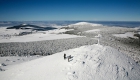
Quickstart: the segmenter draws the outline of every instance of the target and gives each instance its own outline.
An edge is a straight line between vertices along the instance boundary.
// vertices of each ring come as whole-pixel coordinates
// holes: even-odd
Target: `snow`
[[[63,27],[67,27],[68,26],[56,25],[52,25],[52,27],[59,28],[59,29]]]
[[[54,29],[56,30],[52,30],[45,32],[51,34],[56,34],[61,33],[72,30],[74,29],[67,29],[69,30],[63,29]]]
[[[31,34],[20,36],[15,36],[18,34],[22,32],[31,32],[31,30],[24,30],[18,29],[20,30],[12,29],[7,29],[2,27],[1,29],[0,27],[0,43],[7,42],[28,42],[35,41],[50,40],[58,39],[73,38],[80,37],[80,36],[65,34],[62,33],[67,31],[69,30],[63,29],[58,29],[46,31],[42,31],[34,32]],[[68,29],[71,30],[73,29]]]
[[[98,33],[102,30],[98,29],[95,29],[86,31],[84,32],[88,33]]]
[[[31,30],[27,29],[29,30],[16,29],[5,29],[8,27],[0,27],[0,35],[12,35],[19,34],[21,32],[31,32]]]
[[[33,60],[19,64],[5,67],[2,68],[6,70],[0,72],[0,79],[3,80],[59,80],[57,79],[62,80],[140,80],[140,66],[133,61],[133,60],[117,50],[113,48],[108,46],[104,46],[96,44],[92,45],[83,46],[78,48],[72,49],[58,53],[48,56]],[[68,57],[70,54],[73,58],[70,59],[70,61],[69,63],[67,59],[65,61],[63,57],[64,53]]]
[[[130,38],[128,37],[135,38],[139,38],[134,36],[135,33],[133,32],[127,32],[123,34],[113,34],[113,36],[123,38]]]
[[[21,24],[24,25],[28,25],[26,24]]]
[[[70,25],[68,26],[77,27],[94,27],[92,30],[88,29],[84,31],[87,33],[98,33],[98,36],[94,36],[99,39],[98,40],[98,44],[88,45],[79,47],[79,48],[72,49],[65,51],[53,54],[53,55],[42,57],[34,57],[30,56],[26,57],[17,57],[19,56],[11,57],[0,57],[0,79],[3,80],[59,80],[109,80],[140,80],[140,65],[139,65],[131,58],[127,56],[125,52],[123,53],[119,52],[120,50],[115,49],[109,46],[104,46],[99,44],[99,40],[102,35],[99,35],[100,31],[106,31],[111,33],[115,31],[119,31],[115,29],[123,29],[121,28],[114,28],[116,27],[108,28],[104,28],[101,29],[95,28],[103,25],[84,22],[80,22],[75,24]],[[32,32],[29,30],[18,30],[12,29],[0,28],[0,43],[7,42],[25,42],[36,41],[49,40],[60,39],[69,38],[80,37],[75,35],[62,34],[67,31],[69,30],[63,29],[59,29],[47,31],[41,31],[35,32],[31,34],[20,36],[15,36],[15,34],[19,34],[21,32]],[[127,37],[135,38],[133,32],[128,32],[124,34],[115,34],[113,33],[113,36],[124,38],[129,38]],[[64,54],[66,54],[67,58],[71,55],[72,57],[68,63],[68,59],[64,59]]]
[[[88,25],[97,26],[101,26],[101,24],[98,24],[86,22],[79,22],[71,25]]]
[[[49,40],[59,39],[70,38],[79,37],[75,35],[61,34],[47,34],[39,33],[37,34],[31,34],[19,37],[17,37],[7,40],[1,40],[1,42],[27,42],[36,41]]]
[[[38,58],[42,56],[38,55],[35,55],[37,56],[26,56],[22,57],[16,56],[12,56],[8,57],[10,56],[4,57],[0,57],[0,67],[2,67],[3,62],[6,66],[13,65],[21,63],[28,61],[30,61]]]
[[[104,26],[101,24],[92,23],[86,22],[78,22],[78,23],[67,25],[70,27],[86,27],[84,26],[89,27],[93,27],[100,26]]]

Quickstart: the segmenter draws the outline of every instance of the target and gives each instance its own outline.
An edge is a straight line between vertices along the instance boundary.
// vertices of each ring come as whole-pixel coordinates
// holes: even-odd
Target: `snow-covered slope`
[[[8,27],[0,27],[0,37],[4,36],[5,35],[13,36],[22,32],[31,32],[31,30],[27,30],[17,29],[5,29]]]
[[[42,31],[34,32],[29,29],[25,30],[19,29],[6,29],[6,27],[2,27],[1,29],[0,27],[0,43],[7,42],[26,42],[37,41],[48,40],[61,39],[70,38],[81,37],[79,36],[73,35],[63,34],[61,33],[68,31],[72,29],[67,30],[65,29],[58,29],[46,31]],[[21,33],[25,33],[23,32],[27,33],[31,33],[30,34],[22,35],[18,35]]]
[[[98,33],[102,30],[98,29],[95,29],[86,31],[84,32],[88,33]]]
[[[0,74],[0,79],[3,80],[140,80],[140,66],[138,65],[131,59],[125,55],[117,51],[117,50],[107,46],[104,46],[95,44],[93,45],[83,46],[79,48],[69,50],[48,56],[38,59],[23,63],[17,65],[9,66],[5,67],[6,71],[1,71]],[[64,52],[68,58],[69,54],[70,55],[73,57],[69,62],[63,58]]]
[[[81,27],[79,28],[90,27],[104,26],[102,24],[98,24],[86,22],[79,22],[74,24],[68,25],[68,27],[77,28]]]
[[[87,22],[77,22],[79,23],[71,24],[72,25],[86,25],[97,26],[101,26],[101,24],[95,24]]]
[[[127,32],[124,34],[113,34],[113,36],[123,38],[130,38],[128,37],[135,38],[139,38],[133,35],[137,33],[131,32]]]

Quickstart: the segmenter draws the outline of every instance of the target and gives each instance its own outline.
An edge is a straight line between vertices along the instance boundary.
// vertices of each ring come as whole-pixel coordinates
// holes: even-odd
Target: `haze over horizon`
[[[0,0],[0,21],[55,21],[59,20],[63,21],[67,20],[74,21],[82,20],[87,21],[140,21],[140,9],[139,11],[140,5],[140,0]]]

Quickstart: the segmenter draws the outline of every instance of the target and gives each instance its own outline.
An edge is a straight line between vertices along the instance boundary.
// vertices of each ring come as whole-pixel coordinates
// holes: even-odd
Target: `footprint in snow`
[[[83,67],[85,64],[84,60],[82,63]]]
[[[68,73],[68,78],[69,80],[73,80],[74,78],[77,79],[79,77],[77,76],[75,71],[72,72],[68,72],[67,75]]]

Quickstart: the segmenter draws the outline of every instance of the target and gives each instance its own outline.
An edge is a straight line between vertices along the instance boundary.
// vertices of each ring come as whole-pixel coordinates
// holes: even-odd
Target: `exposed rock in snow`
[[[1,66],[8,66],[4,63],[3,63],[1,64],[0,65]]]

